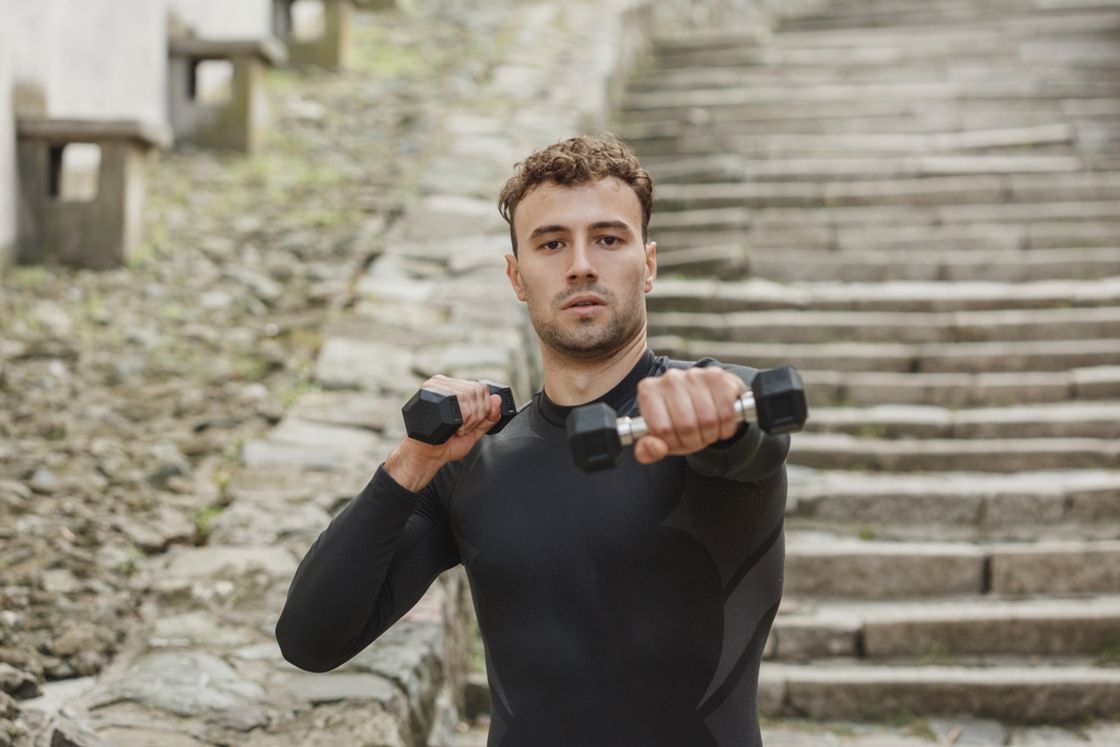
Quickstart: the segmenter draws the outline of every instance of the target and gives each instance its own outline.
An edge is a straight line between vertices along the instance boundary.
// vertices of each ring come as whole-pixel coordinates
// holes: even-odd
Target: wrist
[[[402,487],[411,492],[417,492],[426,486],[444,464],[445,460],[429,452],[432,447],[406,437],[386,458],[384,468],[391,478]]]

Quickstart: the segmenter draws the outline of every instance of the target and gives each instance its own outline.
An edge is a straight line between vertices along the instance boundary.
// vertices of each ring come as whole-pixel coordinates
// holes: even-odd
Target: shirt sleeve
[[[755,421],[742,426],[736,435],[686,457],[689,464],[696,472],[709,477],[718,477],[739,481],[756,481],[769,475],[783,466],[791,444],[788,434],[770,435],[763,431]],[[718,365],[725,370],[738,376],[749,386],[757,373],[757,369],[729,364],[721,364],[708,357],[697,362],[697,366]]]
[[[275,631],[284,659],[306,671],[323,672],[336,668],[361,651],[412,608],[440,573],[460,562],[440,496],[441,490],[450,490],[449,465],[419,493],[410,492],[394,481],[381,465],[365,488],[336,516],[309,549],[296,571]]]

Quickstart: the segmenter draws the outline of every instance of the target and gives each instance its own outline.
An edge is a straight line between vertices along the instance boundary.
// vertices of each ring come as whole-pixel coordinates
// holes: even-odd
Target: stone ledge
[[[282,42],[274,38],[219,40],[211,39],[183,38],[170,40],[169,51],[172,56],[205,59],[257,58],[272,66],[280,66],[288,61],[288,51]]]
[[[37,118],[22,117],[17,120],[17,133],[20,140],[46,141],[55,144],[63,144],[77,142],[88,142],[99,143],[115,141],[134,141],[143,146],[165,148],[171,145],[172,139],[170,127],[164,123],[156,123],[133,120],[100,120]]]

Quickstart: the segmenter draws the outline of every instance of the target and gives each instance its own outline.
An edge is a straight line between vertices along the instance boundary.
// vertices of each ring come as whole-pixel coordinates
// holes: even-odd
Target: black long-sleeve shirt
[[[564,430],[568,411],[539,392],[498,435],[484,437],[465,459],[448,464],[417,494],[400,487],[382,468],[314,543],[297,570],[276,632],[285,658],[303,669],[326,672],[353,657],[409,610],[441,572],[463,562],[468,576],[485,647],[492,702],[489,747],[657,747],[756,747],[762,744],[757,719],[757,679],[762,650],[781,597],[784,556],[783,525],[788,437],[771,437],[751,423],[732,439],[687,457],[670,457],[652,465],[639,465],[628,449],[617,469],[587,474],[574,465]],[[691,365],[647,353],[625,379],[601,398],[621,414],[636,414],[637,383],[644,377]],[[749,382],[757,372],[741,366],[723,366]]]

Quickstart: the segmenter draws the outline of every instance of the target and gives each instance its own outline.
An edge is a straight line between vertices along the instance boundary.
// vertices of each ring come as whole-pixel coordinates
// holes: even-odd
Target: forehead
[[[538,185],[528,192],[517,206],[514,217],[514,225],[519,235],[525,236],[536,228],[543,225],[559,225],[574,230],[599,222],[610,221],[624,221],[638,234],[642,223],[642,209],[637,194],[628,184],[615,177],[607,177],[594,182],[570,186],[547,182]]]

